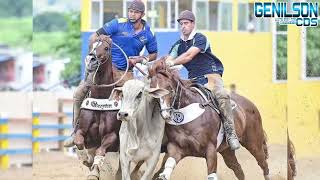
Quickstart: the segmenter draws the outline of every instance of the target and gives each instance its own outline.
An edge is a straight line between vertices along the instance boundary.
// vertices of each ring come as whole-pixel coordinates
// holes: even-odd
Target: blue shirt
[[[115,43],[123,49],[127,56],[138,56],[145,45],[149,54],[156,53],[157,51],[157,44],[156,39],[153,33],[147,23],[143,20],[144,28],[139,33],[135,34],[134,25],[126,18],[120,18],[118,19],[114,19],[103,26],[103,30],[105,31],[104,35],[109,35],[113,41]],[[119,48],[114,45],[112,47],[112,62],[117,68],[121,70],[125,70],[127,63],[124,55]]]
[[[203,34],[199,33],[195,33],[191,35],[190,35],[189,39],[186,41],[179,39],[172,47],[169,53],[173,58],[175,58],[186,52],[187,50],[193,46],[199,48],[201,51],[190,61],[182,65],[188,70],[188,78],[195,78],[205,76],[203,75],[215,73],[222,75],[224,70],[223,64],[221,62],[211,51],[210,45],[207,39]]]

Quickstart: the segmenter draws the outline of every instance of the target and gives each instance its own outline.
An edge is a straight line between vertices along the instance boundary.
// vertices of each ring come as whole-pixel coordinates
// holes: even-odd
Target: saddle
[[[206,102],[199,104],[203,107],[208,106],[215,110],[219,115],[220,113],[218,103],[211,90],[202,85],[198,83],[192,83],[190,87],[193,89],[194,89],[202,96],[205,101]]]

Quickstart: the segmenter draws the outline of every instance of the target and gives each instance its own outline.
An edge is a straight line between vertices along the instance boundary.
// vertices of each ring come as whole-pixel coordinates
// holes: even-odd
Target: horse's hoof
[[[74,137],[72,136],[70,137],[68,137],[64,142],[64,147],[69,148],[74,146],[75,145],[74,141]]]
[[[271,180],[271,178],[270,174],[268,175],[264,175],[265,180]]]

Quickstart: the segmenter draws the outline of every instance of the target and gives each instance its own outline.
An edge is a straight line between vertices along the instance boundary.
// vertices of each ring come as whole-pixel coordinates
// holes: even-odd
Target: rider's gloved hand
[[[174,61],[168,60],[166,60],[166,65],[170,67],[174,66],[175,65]]]

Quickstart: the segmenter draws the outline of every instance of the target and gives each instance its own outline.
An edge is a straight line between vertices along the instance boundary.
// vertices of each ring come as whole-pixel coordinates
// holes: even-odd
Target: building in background
[[[37,91],[66,91],[67,86],[63,83],[65,82],[61,80],[61,74],[65,68],[65,65],[70,62],[70,59],[66,58],[67,59],[56,59],[52,57],[47,57],[35,55],[33,57],[33,89]]]
[[[27,51],[19,48],[14,49],[7,46],[2,45],[1,47],[0,45],[0,90],[26,91],[31,91],[32,89],[32,52]]]

